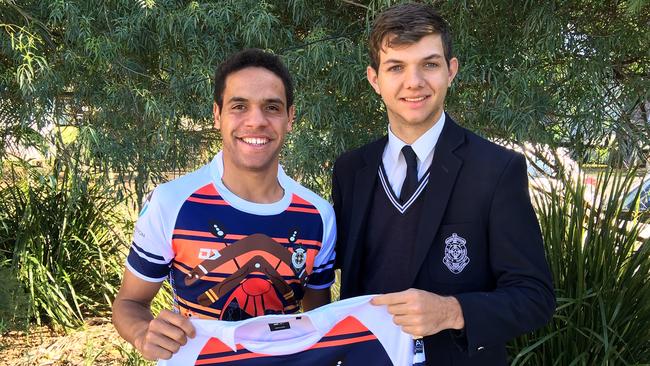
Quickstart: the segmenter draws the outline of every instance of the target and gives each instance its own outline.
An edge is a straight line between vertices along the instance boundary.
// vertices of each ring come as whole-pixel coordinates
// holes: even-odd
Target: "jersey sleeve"
[[[174,256],[171,244],[171,239],[166,232],[165,213],[161,204],[161,199],[159,189],[155,189],[145,203],[140,213],[134,229],[133,239],[126,262],[126,266],[133,274],[142,279],[149,282],[160,282],[166,279],[169,272],[171,262]]]
[[[329,288],[333,283],[335,279],[334,270],[334,264],[336,255],[335,251],[336,231],[336,226],[333,208],[327,203],[321,210],[321,214],[323,222],[323,237],[320,250],[316,256],[312,273],[307,282],[306,287],[314,289],[322,289]]]

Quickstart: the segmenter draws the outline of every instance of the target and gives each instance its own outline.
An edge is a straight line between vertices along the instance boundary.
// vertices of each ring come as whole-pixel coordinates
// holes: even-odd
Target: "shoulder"
[[[462,127],[465,134],[466,144],[458,150],[460,153],[465,155],[467,159],[471,159],[477,163],[493,169],[497,167],[501,167],[503,168],[508,165],[513,161],[525,161],[524,156],[517,152],[500,145],[494,142],[488,140]]]
[[[211,178],[209,170],[209,165],[205,165],[199,169],[165,183],[158,185],[151,194],[151,201],[163,208],[168,208],[178,206],[184,202],[188,197],[203,187],[211,183]]]
[[[315,207],[318,212],[323,218],[323,220],[328,220],[334,217],[334,213],[332,205],[326,200],[311,190],[303,186],[290,177],[285,174],[283,174],[281,178],[286,188],[290,189],[290,191],[300,199]]]

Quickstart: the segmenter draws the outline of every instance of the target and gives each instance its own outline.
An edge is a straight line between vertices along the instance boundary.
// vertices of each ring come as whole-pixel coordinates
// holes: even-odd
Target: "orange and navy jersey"
[[[272,315],[234,322],[222,322],[207,320],[192,320],[198,335],[184,346],[168,361],[159,361],[158,366],[192,365],[213,366],[223,365],[244,366],[272,365],[283,366],[313,365],[326,366],[355,366],[362,365],[385,366],[401,366],[424,365],[423,355],[416,355],[413,339],[392,322],[391,316],[384,307],[374,306],[368,303],[372,296],[365,296],[339,301],[299,315]]]
[[[270,204],[259,204],[245,201],[228,190],[221,181],[223,169],[222,156],[220,152],[211,163],[196,171],[156,188],[144,207],[136,224],[133,241],[126,265],[136,276],[148,281],[161,281],[168,278],[174,292],[175,306],[180,313],[189,317],[206,319],[239,320],[267,314],[284,314],[298,311],[305,287],[320,289],[328,288],[334,281],[333,263],[335,258],[334,245],[336,233],[333,209],[327,202],[291,179],[279,167],[278,180],[285,193],[280,201]]]

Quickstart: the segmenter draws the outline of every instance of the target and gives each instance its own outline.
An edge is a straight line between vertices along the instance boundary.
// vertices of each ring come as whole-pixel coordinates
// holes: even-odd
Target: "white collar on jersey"
[[[213,178],[213,182],[222,198],[235,208],[241,211],[262,216],[276,215],[285,211],[291,203],[293,191],[291,188],[291,180],[285,173],[281,165],[278,165],[278,181],[284,192],[283,197],[278,201],[268,204],[251,202],[241,198],[229,190],[223,183],[222,178],[224,169],[223,158],[223,153],[221,150],[209,164],[210,174]]]

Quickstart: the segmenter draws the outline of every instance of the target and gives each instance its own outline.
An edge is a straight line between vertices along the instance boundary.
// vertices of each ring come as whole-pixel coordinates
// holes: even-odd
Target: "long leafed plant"
[[[93,179],[76,166],[55,161],[52,167],[42,168],[31,166],[12,167],[0,183],[0,259],[11,267],[12,272],[30,296],[31,312],[37,323],[47,323],[68,327],[79,325],[85,316],[106,314],[116,292],[123,266],[119,251],[124,248],[124,240],[119,223],[123,221],[118,205],[108,186],[95,183]]]
[[[622,176],[608,172],[599,176],[599,185],[591,199],[585,199],[585,187],[581,178],[551,188],[549,192],[540,192],[533,194],[546,247],[547,256],[553,275],[557,298],[557,308],[552,323],[534,334],[518,338],[511,347],[512,365],[640,365],[650,363],[650,241],[641,242],[638,237],[640,223],[625,221],[622,212],[622,199],[632,186],[633,174]]]

